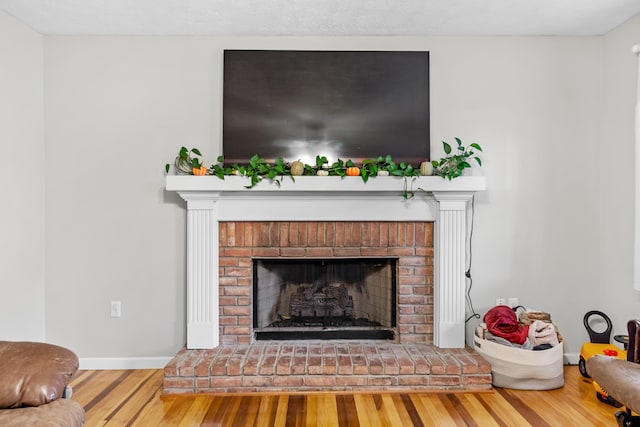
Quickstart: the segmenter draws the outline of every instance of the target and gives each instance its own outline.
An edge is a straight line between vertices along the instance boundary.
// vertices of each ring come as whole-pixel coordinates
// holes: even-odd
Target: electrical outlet
[[[495,306],[500,305],[506,305],[506,301],[505,298],[496,298],[495,302],[496,302]]]
[[[519,305],[518,298],[516,297],[509,297],[508,300],[508,305],[513,308]]]
[[[110,309],[111,317],[121,317],[121,302],[119,301],[111,301]]]

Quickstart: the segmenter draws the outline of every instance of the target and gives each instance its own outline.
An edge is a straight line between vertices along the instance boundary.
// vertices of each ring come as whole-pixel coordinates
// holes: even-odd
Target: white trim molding
[[[79,358],[79,370],[115,370],[138,369],[163,369],[173,358],[173,356],[168,356],[166,357],[145,357],[111,358]]]
[[[637,90],[635,113],[635,206],[634,229],[634,256],[633,279],[633,288],[640,291],[640,44],[632,46],[632,52],[638,56],[638,74],[636,92]]]

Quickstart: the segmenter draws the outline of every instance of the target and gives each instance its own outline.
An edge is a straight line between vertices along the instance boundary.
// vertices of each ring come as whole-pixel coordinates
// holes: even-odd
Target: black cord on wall
[[[470,310],[471,314],[465,321],[465,323],[469,322],[472,318],[480,319],[481,317],[477,312],[476,314],[473,304],[471,296],[471,292],[473,281],[471,273],[472,259],[472,241],[474,221],[475,207],[475,195],[472,195],[470,208],[471,212],[470,219],[470,228],[467,245],[468,249],[468,254],[467,261],[468,259],[467,267],[465,272],[465,276],[467,284],[466,289],[466,302]]]

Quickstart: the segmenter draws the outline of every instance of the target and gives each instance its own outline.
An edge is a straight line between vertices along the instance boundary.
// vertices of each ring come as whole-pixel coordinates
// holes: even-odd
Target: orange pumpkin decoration
[[[346,175],[349,176],[359,176],[360,174],[360,168],[355,166],[350,167],[346,168]]]
[[[199,168],[194,167],[192,170],[193,175],[199,176],[203,176],[208,174],[208,170],[206,166],[203,165]]]

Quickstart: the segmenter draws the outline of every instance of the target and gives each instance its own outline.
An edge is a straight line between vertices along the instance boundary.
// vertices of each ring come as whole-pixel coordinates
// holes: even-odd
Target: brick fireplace
[[[164,393],[341,390],[380,390],[486,389],[491,387],[490,366],[470,348],[465,348],[465,270],[467,235],[467,209],[474,192],[485,190],[485,177],[470,176],[448,181],[438,177],[421,177],[407,180],[391,177],[374,178],[365,183],[359,178],[319,177],[296,177],[295,182],[285,179],[278,185],[263,181],[250,190],[244,177],[225,178],[168,175],[166,185],[167,191],[176,191],[187,203],[187,345],[165,368]],[[253,263],[256,258],[275,259],[333,258],[392,258],[397,260],[396,319],[394,341],[350,340],[256,341],[253,332]],[[404,188],[416,196],[408,201],[400,197]]]

